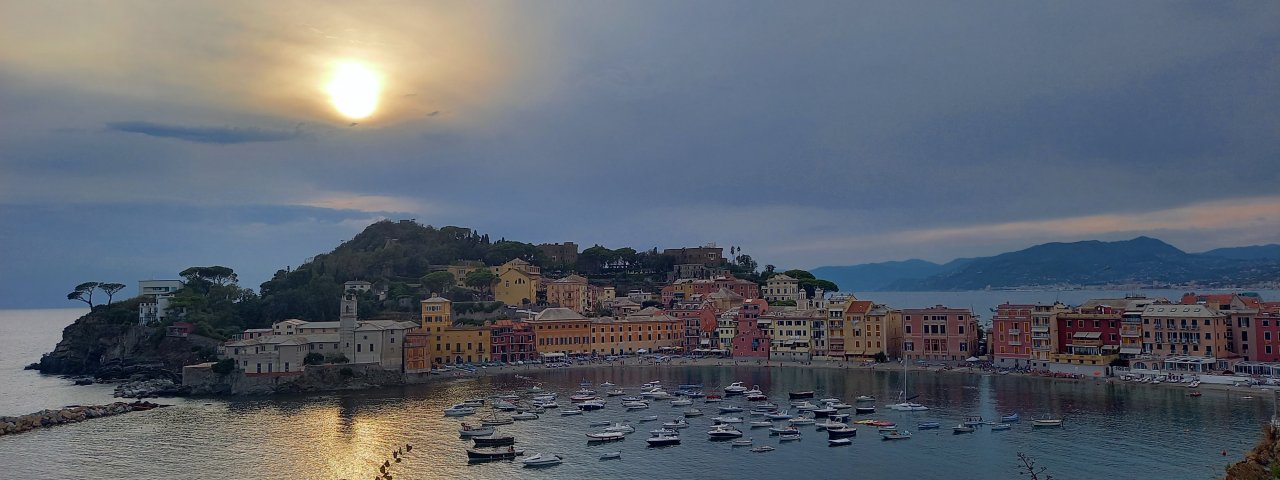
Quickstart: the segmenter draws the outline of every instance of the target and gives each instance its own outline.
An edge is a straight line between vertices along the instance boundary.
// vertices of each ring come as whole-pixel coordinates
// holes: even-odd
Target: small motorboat
[[[1015,412],[1015,413],[1004,415],[1000,417],[1000,422],[1017,422],[1021,419],[1019,413]]]
[[[654,421],[658,420],[658,416],[654,415],[656,416],[648,416],[640,418],[639,422],[645,422]]]
[[[771,420],[788,420],[794,417],[786,411],[782,411],[778,412],[770,413],[765,414],[765,417]]]
[[[784,433],[779,435],[779,440],[783,442],[798,441],[802,439],[801,433],[797,432],[790,432],[788,433]]]
[[[826,429],[827,434],[829,439],[842,438],[847,438],[856,436],[857,431],[856,427],[846,426],[847,427],[831,428]]]
[[[604,429],[605,432],[610,432],[633,433],[635,430],[635,428],[629,425],[617,423]]]
[[[798,426],[801,425],[812,425],[815,423],[815,419],[808,417],[800,416],[802,417],[796,417],[788,420],[789,424]]]
[[[735,413],[745,411],[742,407],[730,405],[727,405],[718,407],[720,413],[724,414],[725,413]]]
[[[625,396],[620,399],[620,400],[624,402],[637,402],[646,400],[642,397],[636,396]]]
[[[962,423],[957,425],[952,428],[954,434],[972,433],[976,430],[973,426],[969,426]]]
[[[898,430],[898,428],[895,424],[894,426],[889,426],[877,427],[877,431],[879,432],[892,431]]]
[[[680,438],[677,434],[671,433],[665,433],[661,434],[658,434],[646,439],[648,446],[654,447],[676,445],[680,444]]]
[[[874,406],[859,406],[855,408],[855,413],[860,415],[865,414],[873,414],[876,410]]]
[[[1061,419],[1037,419],[1032,422],[1033,427],[1061,427],[1063,420]]]
[[[713,394],[709,394],[704,397],[703,401],[706,403],[715,403],[723,401],[723,397],[719,395]]]
[[[745,393],[748,389],[743,384],[743,382],[733,382],[731,385],[724,387],[724,390],[727,395],[741,395]],[[710,396],[706,397],[710,399]]]
[[[768,452],[775,450],[775,448],[771,446],[765,445],[756,446],[750,449],[751,452],[759,453],[763,453]]]
[[[539,418],[539,416],[537,413],[527,412],[522,411],[512,415],[511,418],[514,420],[521,420],[519,421],[528,420],[535,420]]]
[[[855,398],[856,403],[872,402],[876,402],[876,397],[868,395],[861,395]]]
[[[823,404],[829,408],[840,410],[854,408],[854,405],[847,404],[842,402],[827,402]]]
[[[581,415],[582,414],[582,410],[576,409],[572,409],[574,410],[560,410],[559,412],[561,416]]]
[[[460,405],[479,408],[484,405],[485,401],[482,397],[477,399],[470,399],[463,402]]]
[[[599,433],[590,433],[586,434],[590,442],[603,442],[623,440],[625,438],[626,434],[622,432],[601,432]]]
[[[1196,391],[1192,391],[1187,394],[1187,396],[1192,397],[1198,397],[1202,396],[1202,392],[1201,392],[1197,390]]]
[[[850,417],[850,414],[833,414],[828,416],[828,420],[831,421],[839,422],[843,423],[847,423]]]
[[[478,448],[466,449],[469,460],[484,460],[507,459],[511,459],[524,454],[524,450],[510,446],[506,447]]]
[[[820,408],[820,407],[806,400],[805,401],[793,402],[791,404],[792,407],[799,411],[811,411]]]
[[[1005,423],[999,423],[991,426],[991,431],[1011,430],[1011,424]]]
[[[503,411],[515,411],[518,407],[514,404],[505,400],[498,400],[493,403],[493,408]]]
[[[599,460],[621,459],[621,451],[614,451],[612,452],[607,452],[600,455]]]
[[[443,414],[446,416],[466,416],[476,414],[476,408],[459,404],[450,407],[443,410]]]
[[[731,442],[731,445],[734,447],[753,446],[753,439],[749,438],[741,439],[736,439]]]
[[[701,389],[705,386],[701,384],[680,384],[676,387],[679,389],[685,389],[692,390],[697,389]]]
[[[578,408],[585,411],[597,410],[605,408],[605,402],[601,400],[591,400],[578,403]]]
[[[493,426],[474,425],[474,424],[463,423],[460,428],[459,431],[460,436],[465,437],[487,436],[493,434],[495,429]]]
[[[791,392],[788,394],[790,399],[810,399],[814,397],[814,391],[808,390],[809,391]]]
[[[883,440],[899,440],[908,439],[912,437],[911,433],[906,431],[892,430],[887,431],[883,431],[879,432],[879,433]]]
[[[621,389],[611,389],[613,390],[608,390],[606,393],[607,396],[618,396],[623,395],[626,393]]]
[[[548,401],[534,401],[533,406],[546,409],[555,409],[560,407],[557,401],[551,400]]]
[[[743,433],[739,430],[728,424],[721,424],[713,426],[707,433],[710,438],[714,440],[719,439],[729,439],[742,437]]]
[[[749,401],[765,401],[768,397],[762,393],[747,393],[745,398]]]
[[[774,435],[779,435],[787,433],[798,433],[799,431],[796,427],[792,426],[778,427],[774,426],[769,428],[770,433]]]
[[[689,423],[683,419],[679,419],[671,421],[664,422],[662,427],[680,429],[689,427]]]
[[[608,426],[613,424],[613,422],[609,421],[595,421],[589,423],[588,426],[593,427]]]
[[[979,416],[968,416],[962,424],[966,426],[975,427],[981,426],[987,423]]]
[[[701,410],[695,408],[691,408],[684,411],[684,416],[688,418],[689,417],[693,417],[700,416],[704,414]]]
[[[598,399],[595,395],[579,395],[574,395],[570,397],[571,402],[576,403],[584,402]]]
[[[1198,380],[1194,380],[1187,385],[1188,388],[1197,388],[1200,386],[1201,382]]]
[[[496,411],[494,414],[490,416],[486,417],[481,420],[482,426],[495,426],[508,425],[514,423],[514,419],[511,417],[500,417],[496,415]]]
[[[605,388],[616,386],[614,383],[606,381],[598,385]]]
[[[672,434],[676,434],[679,432],[675,429],[667,428],[660,428],[658,429],[650,430],[650,435]]]
[[[813,425],[819,430],[823,430],[831,428],[841,428],[849,426],[845,423],[839,422],[835,422],[828,419],[821,422],[817,422]]]
[[[541,388],[540,384],[536,384],[526,390],[527,393],[534,394],[540,394],[546,391],[542,388]]]
[[[770,421],[754,421],[749,423],[750,428],[766,428],[773,427],[774,423]]]
[[[917,425],[917,428],[921,430],[930,429],[939,429],[941,425],[939,422],[922,422]]]
[[[491,436],[481,436],[471,437],[475,447],[493,447],[514,445],[515,441],[514,437],[510,436],[503,436],[499,437],[490,435]]]
[[[743,423],[743,419],[741,417],[725,416],[719,416],[715,417],[712,417],[712,421],[716,423],[725,424],[738,424]]]
[[[622,406],[629,410],[634,410],[645,409],[649,408],[649,403],[642,401],[628,401],[622,403]]]
[[[819,408],[811,411],[815,417],[826,417],[833,413],[838,411],[834,408],[828,406],[826,407]]]
[[[520,398],[519,395],[512,393],[505,393],[494,396],[494,398],[506,400],[515,400]]]
[[[833,447],[840,446],[846,446],[852,444],[852,438],[838,438],[834,439],[828,439],[828,445]]]

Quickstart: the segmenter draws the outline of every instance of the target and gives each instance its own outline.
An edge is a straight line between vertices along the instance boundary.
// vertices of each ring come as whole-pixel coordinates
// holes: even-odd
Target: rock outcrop
[[[70,423],[74,423],[90,419],[122,414],[134,411],[149,410],[154,408],[168,406],[146,402],[135,402],[131,403],[116,402],[108,405],[80,406],[71,406],[57,410],[46,410],[16,417],[0,417],[0,436],[21,433],[35,429]]]
[[[101,379],[128,379],[139,380],[162,378],[179,381],[182,365],[196,363],[211,355],[218,342],[202,336],[166,337],[163,328],[137,325],[136,313],[128,315],[128,306],[113,305],[109,308],[101,306],[80,318],[64,329],[62,338],[52,352],[45,354],[38,363],[30,367],[47,374],[76,375],[89,375]]]

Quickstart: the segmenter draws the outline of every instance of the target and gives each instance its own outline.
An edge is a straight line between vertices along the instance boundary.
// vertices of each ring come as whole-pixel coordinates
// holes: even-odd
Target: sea
[[[429,384],[375,390],[300,396],[161,399],[174,406],[0,437],[0,479],[241,479],[266,477],[292,479],[374,478],[385,460],[392,462],[389,471],[397,479],[760,478],[897,478],[1026,479],[1018,454],[1025,454],[1054,479],[1136,478],[1213,479],[1251,448],[1276,408],[1269,392],[1205,390],[1202,397],[1188,397],[1186,388],[1128,384],[1095,379],[1077,380],[912,371],[784,367],[744,362],[719,366],[638,366],[569,370],[525,366],[516,371],[490,376],[443,379]],[[564,456],[562,465],[534,469],[509,461],[470,464],[457,432],[460,420],[478,422],[481,417],[447,418],[440,412],[453,403],[503,392],[522,393],[535,384],[560,395],[562,406],[582,382],[613,382],[633,393],[641,383],[703,384],[709,394],[734,381],[759,386],[775,402],[785,405],[788,391],[815,390],[819,397],[877,396],[879,412],[865,417],[892,421],[915,435],[907,441],[882,441],[872,427],[861,426],[851,446],[828,447],[824,432],[802,426],[803,440],[784,443],[760,429],[741,428],[754,443],[777,448],[764,454],[707,439],[717,405],[694,402],[707,415],[690,418],[679,446],[651,448],[643,441],[659,422],[641,420],[652,414],[664,421],[680,417],[686,408],[657,402],[647,410],[626,412],[613,397],[605,409],[563,418],[551,409],[539,419],[497,427],[499,434],[516,436],[518,448]],[[71,379],[22,370],[56,345],[63,328],[85,312],[81,309],[0,310],[0,415],[18,415],[66,405],[113,402],[111,385],[74,386]],[[1177,298],[1183,291],[1109,291],[1003,292],[884,292],[858,296],[900,308],[946,304],[985,313],[1004,301],[1078,304],[1087,299],[1139,294]],[[948,427],[974,415],[990,420],[1015,411],[1023,418],[1009,430],[953,434]],[[621,442],[588,445],[586,436],[595,421],[627,422],[638,430]],[[923,412],[894,412],[883,405],[905,388],[931,409]],[[1032,428],[1031,418],[1064,418],[1063,428]],[[391,452],[408,444],[416,447],[395,463]],[[942,422],[941,430],[915,430],[916,423]],[[599,460],[601,453],[621,451],[620,460]],[[1280,299],[1280,291],[1259,291],[1265,300]],[[739,397],[726,402],[747,405]]]

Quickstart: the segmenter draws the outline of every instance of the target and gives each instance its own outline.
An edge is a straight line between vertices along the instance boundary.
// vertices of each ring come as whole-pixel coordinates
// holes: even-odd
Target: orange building
[[[680,347],[683,340],[682,320],[675,318],[656,308],[649,307],[633,315],[618,318],[612,317],[593,318],[591,326],[591,353],[603,355],[650,353],[675,350]]]
[[[451,301],[437,296],[421,301],[421,327],[414,333],[406,334],[404,350],[405,368],[406,372],[420,372],[443,365],[487,362],[489,358],[490,328],[477,326],[454,326],[451,313]]]
[[[591,327],[592,321],[586,317],[568,308],[559,307],[546,309],[539,313],[529,322],[533,327],[537,353],[543,356],[558,356],[580,354],[589,354],[591,350]]]

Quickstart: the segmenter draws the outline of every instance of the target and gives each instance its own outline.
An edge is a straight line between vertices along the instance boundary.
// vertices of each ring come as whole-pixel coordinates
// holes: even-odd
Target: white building
[[[139,305],[139,326],[162,323],[169,319],[170,315],[178,312],[169,312],[169,303],[175,293],[184,286],[182,280],[140,280],[138,284],[138,296],[147,297]]]
[[[784,274],[777,274],[770,277],[766,282],[766,286],[763,295],[768,302],[785,301],[799,301],[799,280]]]

